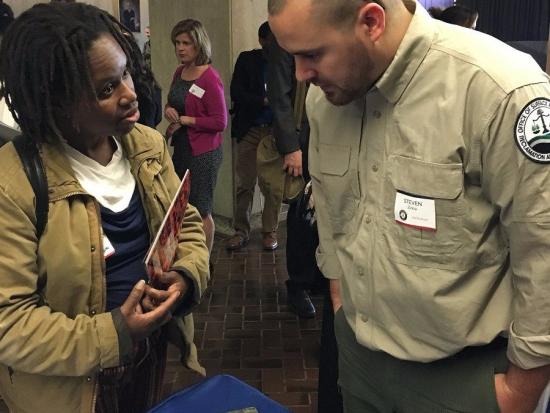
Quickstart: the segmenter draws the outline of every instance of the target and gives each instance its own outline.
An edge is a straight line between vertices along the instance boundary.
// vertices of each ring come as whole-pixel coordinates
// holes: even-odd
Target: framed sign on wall
[[[119,0],[118,10],[120,22],[132,32],[141,32],[140,6],[140,0]]]

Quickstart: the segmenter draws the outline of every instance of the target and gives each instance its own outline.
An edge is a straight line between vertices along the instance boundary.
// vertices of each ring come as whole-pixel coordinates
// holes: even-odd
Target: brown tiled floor
[[[272,252],[262,251],[260,244],[260,235],[254,232],[248,246],[240,252],[227,252],[223,247],[223,240],[216,239],[212,259],[215,265],[210,287],[195,314],[196,343],[199,349],[199,356],[209,376],[223,373],[230,374],[252,385],[297,413],[317,413],[317,401],[318,360],[321,322],[320,317],[310,320],[300,320],[288,310],[286,303],[286,289],[284,283],[287,278],[284,243],[285,235],[280,231],[279,238],[280,248]],[[201,379],[179,366],[177,352],[171,347],[165,381],[165,394],[169,394]],[[322,305],[322,297],[311,297],[319,313]]]
[[[253,233],[249,245],[240,252],[228,253],[223,247],[223,240],[217,237],[212,256],[215,267],[210,286],[195,314],[196,343],[199,350],[199,356],[209,376],[223,373],[230,374],[257,388],[296,413],[317,413],[317,401],[318,360],[321,322],[320,317],[310,320],[300,320],[288,310],[286,303],[286,290],[284,282],[287,278],[284,244],[285,234],[280,231],[279,238],[280,248],[272,252],[266,252],[261,249],[259,234]],[[170,346],[164,388],[164,394],[168,395],[202,379],[181,366],[177,351]],[[319,314],[321,310],[321,297],[312,297]],[[0,413],[8,411],[0,401]]]

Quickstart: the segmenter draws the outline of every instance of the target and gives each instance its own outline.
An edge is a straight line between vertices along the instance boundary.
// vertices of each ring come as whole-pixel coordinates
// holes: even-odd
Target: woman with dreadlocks
[[[37,230],[36,198],[13,144],[9,142],[0,149],[0,319],[0,394],[13,412],[144,412],[157,402],[164,367],[167,335],[181,348],[183,364],[203,374],[193,343],[193,322],[189,311],[198,301],[207,283],[208,271],[208,253],[200,215],[193,206],[187,208],[175,261],[170,271],[160,275],[161,290],[145,284],[146,275],[143,258],[179,183],[163,137],[154,130],[138,124],[139,113],[131,73],[139,73],[139,63],[131,60],[132,38],[124,36],[124,28],[111,16],[95,7],[79,3],[37,4],[17,18],[7,31],[0,47],[0,90],[29,145],[36,145],[47,177],[49,214],[44,232]]]

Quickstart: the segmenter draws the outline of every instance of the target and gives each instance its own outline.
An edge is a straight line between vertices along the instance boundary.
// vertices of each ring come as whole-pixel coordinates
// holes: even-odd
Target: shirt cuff
[[[533,336],[525,337],[517,335],[514,331],[514,324],[512,323],[511,327],[507,352],[507,356],[511,363],[523,369],[532,369],[550,364],[550,336]]]
[[[112,316],[114,325],[118,336],[120,365],[124,365],[129,364],[133,361],[134,351],[133,341],[131,337],[129,329],[119,307],[117,307],[110,312]]]
[[[329,254],[320,252],[319,248],[317,248],[316,253],[316,258],[318,266],[325,278],[332,279],[341,279],[343,272],[341,266],[337,257],[335,254]]]

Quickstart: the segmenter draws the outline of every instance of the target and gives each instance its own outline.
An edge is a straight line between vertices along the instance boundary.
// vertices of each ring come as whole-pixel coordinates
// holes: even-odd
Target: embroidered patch
[[[544,98],[537,98],[526,105],[518,117],[516,122],[515,133],[516,142],[523,153],[530,159],[535,162],[542,163],[550,163],[550,99]]]

